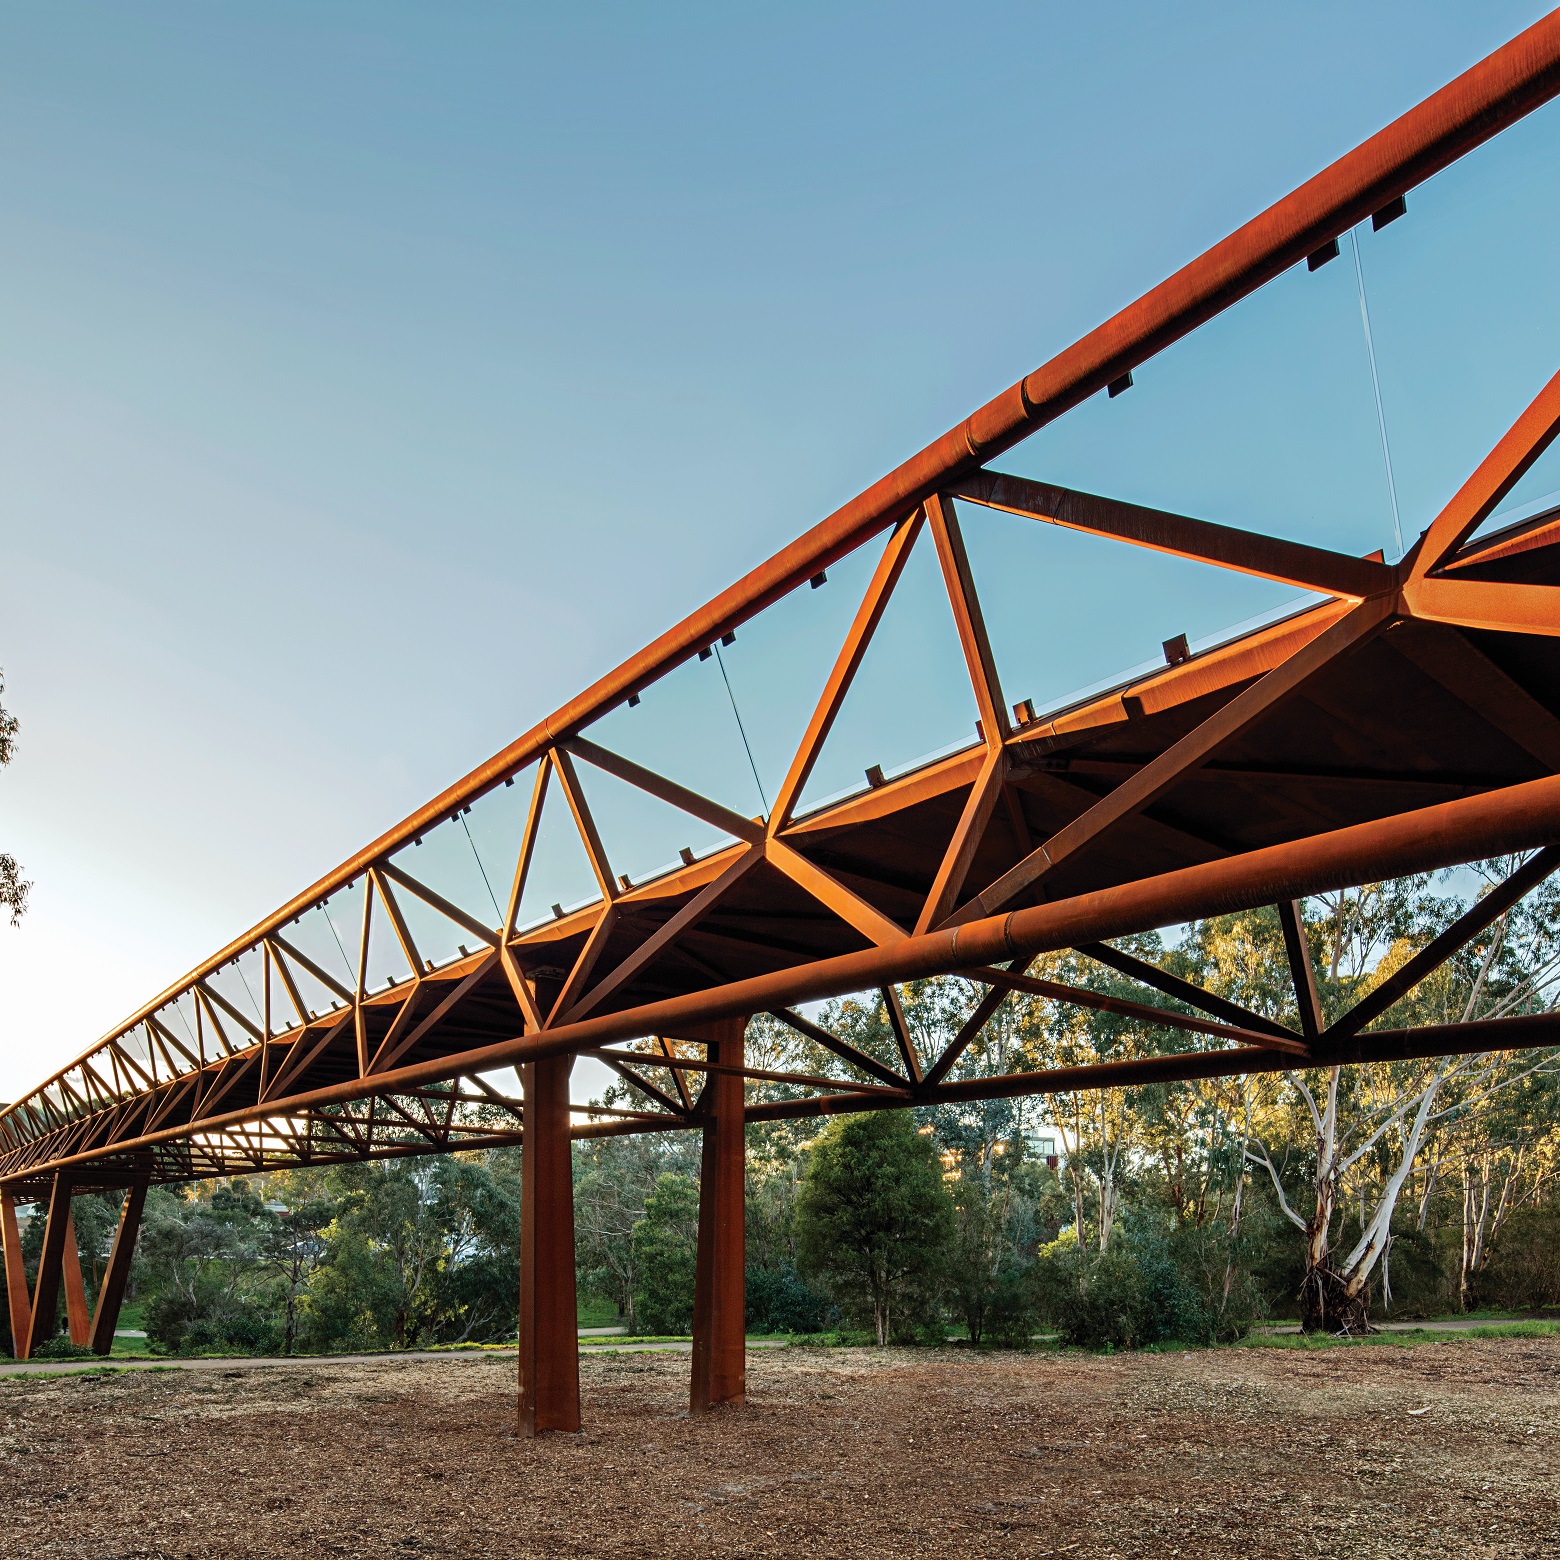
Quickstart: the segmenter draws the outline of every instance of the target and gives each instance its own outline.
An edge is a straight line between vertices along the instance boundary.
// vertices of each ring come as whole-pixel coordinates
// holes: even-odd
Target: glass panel
[[[1527,521],[1550,516],[1560,505],[1560,441],[1549,447],[1528,470],[1474,534],[1484,536]]]
[[[733,836],[579,759],[575,768],[614,871],[624,873],[635,885],[681,865],[680,850],[687,848],[698,858],[732,841]]]
[[[767,810],[743,741],[744,729],[758,730],[758,711],[750,704],[745,708],[724,667],[732,646],[682,663],[643,691],[638,705],[621,704],[588,726],[583,733],[591,740],[746,816]]]
[[[923,527],[803,793],[801,812],[866,788],[865,770],[876,765],[888,776],[911,769],[927,759],[971,745],[976,739],[977,708],[930,530]]]
[[[960,501],[957,508],[998,671],[1009,705],[1028,698],[1040,715],[1062,708],[1087,694],[1164,666],[1163,643],[1184,632],[1194,652],[1231,636],[1232,626],[1284,614],[1324,597],[1298,595],[1293,587]]]
[[[442,822],[397,852],[393,858],[398,867],[478,922],[495,929],[501,921],[523,825],[523,813],[513,825],[513,834],[507,850],[507,865],[501,865],[498,829],[489,825],[491,867],[478,848],[471,822],[477,816],[475,804],[469,815],[464,812]],[[502,791],[509,822],[522,804],[509,800],[522,791],[519,784]],[[395,896],[410,918],[412,912],[407,902],[417,899],[408,889],[398,888]],[[471,943],[471,934],[463,931],[459,940]],[[441,944],[446,940],[441,932],[434,939]]]
[[[1300,263],[1133,371],[1133,386],[1115,397],[1096,394],[992,464],[1037,479],[1210,521],[1289,538],[1356,555],[1395,547],[1390,499],[1352,254],[1346,237],[1340,255],[1313,272]]]
[[[297,960],[288,956],[284,950],[279,950],[279,958],[285,962],[286,973],[290,976],[309,1017],[330,1011],[335,994],[319,981]],[[273,1033],[284,1033],[298,1025],[298,1014],[283,979],[282,966],[273,964],[272,1006]],[[301,946],[293,935],[299,928],[289,926],[284,933],[291,946]],[[333,975],[340,959],[338,954],[328,967]],[[323,917],[318,917],[318,923],[324,927]]]
[[[317,905],[307,910],[289,927],[281,927],[282,937],[350,991],[357,983],[357,967],[353,959],[362,925],[362,901],[355,894],[351,900],[338,895],[327,905]],[[324,1000],[324,1009],[329,1009],[329,1000]]]
[[[217,971],[206,979],[206,987],[218,993],[258,1030],[263,1026],[263,979],[262,954],[256,949],[244,953],[239,959]],[[235,1049],[242,1049],[255,1042],[255,1037],[239,1023],[218,1007],[224,1032]]]
[[[742,715],[767,813],[790,767],[886,543],[886,536],[870,541],[830,567],[821,587],[801,586],[738,629],[734,644],[716,647]],[[757,810],[755,803],[732,803],[745,813]]]
[[[1560,104],[1550,103],[1409,193],[1406,214],[1377,232],[1363,223],[1357,235],[1406,542],[1420,534],[1560,365],[1560,204],[1553,198],[1560,176]],[[1552,474],[1547,488],[1560,488]]]
[[[192,1065],[191,1056],[198,1063],[208,1055],[215,1056],[223,1053],[214,1038],[204,1035],[192,996],[186,992],[159,1010],[156,1016],[164,1029],[190,1056],[185,1055],[173,1044],[165,1040],[164,1046],[169,1062],[177,1072],[188,1071]],[[203,1050],[202,1039],[207,1041],[208,1048]]]
[[[597,902],[602,896],[557,774],[550,778],[525,886],[517,914],[517,927],[530,927],[553,917],[555,904],[566,912]]]
[[[442,967],[462,957],[461,947],[471,948],[475,940],[472,933],[420,898],[405,886],[391,882],[390,886],[418,952],[424,962],[424,969]],[[411,847],[393,859],[420,882],[427,881],[420,869],[426,859]],[[485,907],[488,914],[480,919],[492,919],[492,906],[489,902]]]
[[[401,945],[385,903],[376,892],[370,925],[368,953],[364,970],[365,991],[371,994],[408,980],[412,973],[411,963]],[[411,897],[403,890],[397,897],[397,904],[404,897]]]

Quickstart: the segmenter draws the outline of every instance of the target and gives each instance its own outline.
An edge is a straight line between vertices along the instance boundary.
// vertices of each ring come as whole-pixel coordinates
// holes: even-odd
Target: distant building
[[[1026,1128],[1023,1135],[1028,1152],[1035,1157],[1044,1159],[1050,1168],[1055,1169],[1059,1165],[1058,1140],[1054,1132],[1046,1132],[1033,1128]]]

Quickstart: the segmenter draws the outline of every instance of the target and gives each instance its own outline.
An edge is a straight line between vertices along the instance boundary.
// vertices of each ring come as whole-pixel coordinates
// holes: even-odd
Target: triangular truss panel
[[[1058,1091],[1560,1043],[1560,1017],[1547,1005],[1475,1023],[1408,1024],[1404,999],[1560,864],[1560,219],[1560,12],[1324,171],[964,420],[209,960],[0,1115],[0,1181],[11,1195],[42,1195],[55,1180],[174,1179],[520,1141],[529,1061],[587,1057],[613,1081],[597,1100],[567,1102],[577,1136],[702,1126],[739,1072],[750,1120],[938,1103],[970,1109]],[[1294,905],[1308,895],[1498,857],[1509,872],[1369,996],[1342,1013],[1322,1004]],[[1284,935],[1291,989],[1259,1004],[1190,987],[1153,933],[1241,909],[1261,909]],[[1111,1050],[1073,1056],[1050,1041],[1092,1025]],[[733,1020],[749,1022],[753,1053],[731,1057]]]

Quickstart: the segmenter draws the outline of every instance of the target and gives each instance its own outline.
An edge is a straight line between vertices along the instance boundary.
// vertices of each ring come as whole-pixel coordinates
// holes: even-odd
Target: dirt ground
[[[1115,1358],[797,1349],[750,1354],[750,1405],[692,1422],[685,1413],[687,1355],[591,1356],[582,1362],[587,1431],[529,1442],[513,1438],[514,1356],[0,1380],[0,1524],[6,1554],[121,1560],[144,1557],[802,1556],[1365,1556],[1550,1557],[1560,1551],[1560,1339],[1449,1340],[1410,1349],[1250,1350]]]

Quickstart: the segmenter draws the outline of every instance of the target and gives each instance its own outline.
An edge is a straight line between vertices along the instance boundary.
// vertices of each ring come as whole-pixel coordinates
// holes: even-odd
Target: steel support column
[[[523,1092],[522,1202],[519,1323],[520,1435],[528,1437],[551,1431],[577,1431],[580,1426],[577,1311],[569,1099],[570,1057],[560,1056],[528,1064],[520,1069]]]
[[[126,1195],[91,1323],[89,1344],[94,1353],[106,1357],[111,1351],[120,1310],[127,1284],[137,1236],[148,1188],[148,1175],[143,1172],[131,1185]]]
[[[33,1357],[41,1345],[54,1335],[67,1236],[70,1231],[71,1180],[62,1173],[54,1176],[45,1228],[44,1239],[33,1293],[31,1322],[25,1358]]]
[[[16,1209],[16,1199],[10,1191],[0,1191],[0,1241],[3,1245],[4,1270],[13,1355],[17,1358],[26,1358],[31,1326],[31,1302],[26,1280]]]
[[[90,1318],[79,1251],[70,1205],[67,1203],[65,1233],[61,1262],[61,1279],[65,1297],[67,1328],[71,1343],[79,1347],[86,1347],[90,1334]]]
[[[745,1204],[744,1081],[738,1072],[709,1073],[701,1100],[703,1135],[694,1314],[690,1411],[699,1414],[718,1404],[743,1402],[745,1395]],[[746,1018],[730,1018],[689,1033],[684,1037],[704,1041],[713,1064],[738,1069],[744,1065]]]

